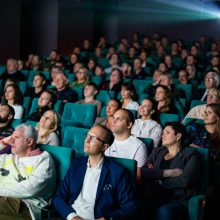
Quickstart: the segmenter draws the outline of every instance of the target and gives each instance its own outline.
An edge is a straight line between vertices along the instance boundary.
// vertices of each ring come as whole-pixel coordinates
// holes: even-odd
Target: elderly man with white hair
[[[36,130],[28,124],[22,124],[17,127],[11,136],[4,138],[0,144],[11,145],[11,154],[6,154],[0,155],[0,219],[11,220],[41,219],[41,210],[48,205],[50,201],[55,188],[55,166],[52,157],[46,152],[41,152],[41,149],[36,148],[37,134]]]
[[[206,100],[208,93],[208,91],[212,88],[218,88],[219,86],[220,80],[219,75],[218,73],[213,71],[210,71],[206,73],[204,80],[205,88],[196,89],[195,93],[194,91],[192,95],[192,100],[199,100],[203,101]]]

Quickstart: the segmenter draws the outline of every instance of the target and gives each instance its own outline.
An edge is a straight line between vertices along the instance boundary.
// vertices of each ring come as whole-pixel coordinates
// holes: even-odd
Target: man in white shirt
[[[118,164],[112,159],[104,156],[104,151],[113,143],[114,137],[111,131],[107,128],[101,125],[98,125],[91,128],[91,129],[88,133],[84,143],[84,151],[90,156],[86,157],[80,157],[73,160],[61,186],[54,198],[53,202],[55,207],[63,219],[72,220],[83,220],[81,219],[90,220],[103,220],[112,218],[117,219],[122,218],[127,220],[129,216],[133,216],[136,211],[136,204],[133,195],[133,188],[130,179],[127,175],[126,170]]]
[[[105,151],[105,155],[108,156],[124,158],[133,159],[137,161],[137,182],[140,183],[141,179],[141,175],[140,171],[141,167],[145,164],[147,157],[147,152],[145,144],[139,139],[131,134],[131,129],[134,123],[134,117],[132,112],[126,109],[120,108],[122,109],[117,110],[114,115],[111,127],[112,132],[114,133],[115,139],[112,145]]]
[[[11,136],[4,138],[1,144],[10,145],[12,154],[6,154],[0,155],[0,219],[8,220],[11,219],[21,220],[32,219],[41,219],[41,209],[49,205],[55,186],[56,177],[55,176],[55,168],[53,160],[47,152],[42,152],[38,149],[36,149],[37,134],[35,129],[29,125],[21,124],[15,130]]]

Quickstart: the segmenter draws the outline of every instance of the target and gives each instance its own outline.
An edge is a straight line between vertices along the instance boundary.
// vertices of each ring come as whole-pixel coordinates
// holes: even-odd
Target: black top
[[[1,76],[0,78],[5,82],[7,79],[12,78],[17,80],[18,81],[26,81],[27,79],[26,77],[22,72],[18,71],[12,74],[7,73],[9,72],[4,72]]]
[[[68,87],[66,88],[64,90],[60,91],[56,90],[58,89],[53,90],[56,92],[57,98],[57,99],[62,101],[65,102],[76,102],[78,100],[77,93],[73,91],[73,90]]]
[[[37,108],[37,111],[32,113],[29,118],[30,120],[39,122],[40,119],[46,111],[50,110],[50,107],[46,106],[42,108]]]
[[[9,136],[13,133],[14,129],[9,125],[7,125],[3,127],[0,127],[0,139],[2,139]]]

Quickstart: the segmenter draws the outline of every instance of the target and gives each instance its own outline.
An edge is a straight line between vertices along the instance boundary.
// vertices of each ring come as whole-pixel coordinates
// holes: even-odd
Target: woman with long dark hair
[[[21,119],[23,115],[24,110],[22,105],[23,97],[23,96],[18,86],[14,84],[9,84],[5,89],[4,91],[2,103],[4,104],[8,104],[14,108],[15,112],[14,120],[15,119]]]

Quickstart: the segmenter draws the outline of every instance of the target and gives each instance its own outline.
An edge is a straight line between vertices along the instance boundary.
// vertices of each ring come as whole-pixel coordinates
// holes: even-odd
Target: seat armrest
[[[188,207],[189,209],[189,219],[192,220],[202,220],[204,217],[204,211],[205,207],[206,197],[205,195],[195,195],[197,196],[193,196],[189,201]]]

